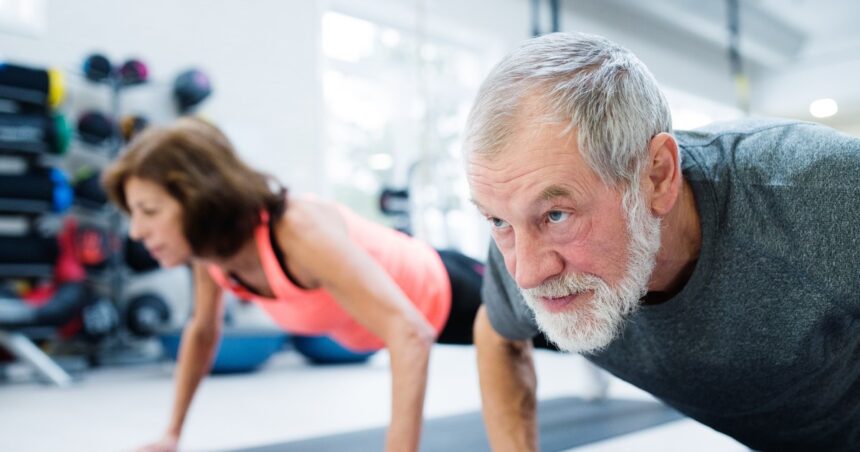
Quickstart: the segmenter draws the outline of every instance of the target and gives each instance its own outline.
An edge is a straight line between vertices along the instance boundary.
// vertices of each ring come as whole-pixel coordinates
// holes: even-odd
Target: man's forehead
[[[571,137],[556,137],[551,140],[516,140],[503,148],[490,153],[473,153],[468,156],[466,163],[466,171],[470,184],[498,184],[529,177],[546,177],[550,176],[579,179],[592,179],[593,171],[579,153],[578,148],[570,143]]]
[[[468,163],[473,169],[496,170],[502,170],[518,164],[539,159],[543,161],[566,160],[583,161],[579,152],[577,137],[577,131],[560,122],[533,122],[514,128],[496,148],[471,152],[468,156]]]
[[[500,204],[509,205],[514,202],[519,203],[521,208],[528,206],[538,208],[543,204],[561,199],[571,200],[575,203],[582,202],[604,188],[606,184],[580,159],[578,164],[569,158],[559,158],[549,159],[529,159],[501,161],[474,160],[469,162],[468,177],[472,201],[482,212],[493,212],[499,209],[505,210]]]
[[[531,201],[536,203],[553,201],[560,198],[569,199],[573,199],[584,195],[583,189],[575,184],[557,184],[551,183],[538,190]],[[470,201],[481,210],[487,210],[481,203],[481,193],[473,193]],[[494,193],[490,193],[491,198]]]

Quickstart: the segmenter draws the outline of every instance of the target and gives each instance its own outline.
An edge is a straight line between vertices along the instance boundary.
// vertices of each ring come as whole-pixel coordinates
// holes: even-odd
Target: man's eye
[[[570,217],[570,213],[558,211],[551,211],[547,213],[547,217],[550,223],[559,223],[564,221]]]
[[[498,229],[502,229],[508,226],[508,223],[505,221],[495,217],[489,217],[488,219],[490,222],[493,228]]]

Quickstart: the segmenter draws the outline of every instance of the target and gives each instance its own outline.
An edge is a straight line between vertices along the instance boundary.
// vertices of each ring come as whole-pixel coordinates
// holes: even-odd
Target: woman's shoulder
[[[303,221],[312,220],[319,216],[338,215],[343,208],[341,205],[333,201],[310,194],[289,195],[286,207],[282,215],[282,219],[299,224]]]
[[[305,237],[328,231],[342,229],[344,224],[342,213],[343,208],[338,203],[312,195],[298,194],[300,195],[291,195],[288,199],[287,206],[276,225],[279,235],[286,234],[294,238]]]

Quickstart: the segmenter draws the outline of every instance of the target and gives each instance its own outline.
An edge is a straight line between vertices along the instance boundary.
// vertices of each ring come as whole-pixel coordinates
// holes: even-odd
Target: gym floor
[[[260,371],[249,374],[213,376],[206,380],[194,403],[180,450],[197,451],[220,451],[266,445],[386,425],[389,412],[389,373],[386,353],[379,353],[366,364],[331,367],[309,366],[293,350],[276,354]],[[54,388],[20,376],[0,387],[0,450],[29,452],[46,451],[127,451],[156,438],[166,422],[172,395],[172,362],[119,367],[107,366],[86,371],[75,384],[67,388]],[[437,417],[479,410],[480,400],[473,347],[439,346],[434,349],[425,412],[427,417]],[[747,451],[743,445],[694,421],[685,419],[576,449],[580,451]],[[581,357],[538,351],[536,359],[539,378],[539,398],[544,399],[565,396],[587,396],[595,389],[588,387],[588,368]],[[610,378],[609,397],[651,401],[649,395],[619,380]]]

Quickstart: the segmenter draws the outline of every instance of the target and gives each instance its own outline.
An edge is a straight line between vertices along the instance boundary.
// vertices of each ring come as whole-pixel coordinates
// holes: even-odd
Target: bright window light
[[[818,99],[810,103],[809,110],[811,115],[817,118],[826,118],[835,115],[838,111],[838,104],[834,99],[828,98],[821,98],[823,99]]]
[[[713,118],[707,114],[696,110],[688,109],[679,109],[673,113],[672,117],[673,121],[673,128],[679,130],[692,130],[706,125],[712,122]]]
[[[742,112],[737,108],[729,104],[720,103],[710,99],[681,90],[663,86],[663,90],[670,107],[674,130],[692,130],[706,125],[715,121],[723,121],[735,119],[743,116]]]
[[[0,0],[0,32],[8,32],[20,34],[28,36],[38,36],[44,33],[46,26],[46,0]]]
[[[412,20],[415,5],[403,1],[403,22],[394,19],[374,21],[373,16],[355,17],[333,11],[324,13],[322,21],[322,40],[324,53],[323,88],[325,97],[327,178],[333,198],[349,206],[364,217],[381,223],[395,225],[391,218],[383,216],[379,209],[379,195],[382,188],[408,188],[410,192],[410,225],[413,235],[439,248],[456,248],[476,257],[484,257],[489,236],[487,223],[472,211],[465,174],[460,164],[461,134],[473,99],[483,77],[494,61],[489,37],[464,30],[440,18],[428,20],[426,28]],[[456,210],[472,221],[471,227],[449,221]]]
[[[377,153],[371,155],[368,159],[368,164],[372,169],[377,170],[385,170],[390,169],[393,165],[393,159],[391,155],[386,153]]]
[[[348,62],[356,62],[372,54],[374,50],[374,41],[377,26],[367,21],[338,13],[328,12],[323,15],[323,51],[327,57]]]
[[[381,42],[388,47],[396,47],[400,43],[401,39],[401,34],[396,30],[388,28],[382,31],[380,37]]]

